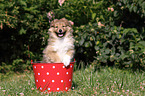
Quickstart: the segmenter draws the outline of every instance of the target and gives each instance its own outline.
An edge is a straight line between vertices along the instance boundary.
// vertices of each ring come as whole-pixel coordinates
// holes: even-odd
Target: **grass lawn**
[[[94,66],[90,65],[89,67],[85,68],[78,69],[76,68],[74,69],[73,78],[73,82],[72,89],[71,91],[62,93],[63,92],[52,93],[48,94],[40,92],[37,90],[36,89],[33,74],[33,72],[26,72],[19,74],[12,74],[3,78],[3,75],[0,76],[1,77],[0,86],[0,96],[45,96],[94,96],[92,95],[97,96],[122,96],[144,96],[145,94],[145,72],[134,72],[126,70],[121,70],[117,68],[108,67],[104,67],[99,69],[96,69]]]

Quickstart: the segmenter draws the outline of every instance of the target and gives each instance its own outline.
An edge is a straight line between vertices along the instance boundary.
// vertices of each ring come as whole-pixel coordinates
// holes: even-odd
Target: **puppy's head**
[[[71,33],[71,28],[72,30],[71,26],[73,25],[73,22],[71,21],[66,20],[68,19],[63,18],[61,19],[57,20],[59,19],[55,19],[55,20],[51,22],[49,31],[52,36],[56,38],[60,38],[64,37],[69,34]]]

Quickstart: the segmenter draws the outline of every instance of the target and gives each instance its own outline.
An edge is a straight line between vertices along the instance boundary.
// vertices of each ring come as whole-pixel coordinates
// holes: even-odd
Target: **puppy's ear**
[[[51,20],[50,27],[54,27],[56,21],[57,23],[58,19],[54,19],[52,22]]]
[[[74,22],[70,21],[68,21],[70,26],[73,26],[74,24]]]

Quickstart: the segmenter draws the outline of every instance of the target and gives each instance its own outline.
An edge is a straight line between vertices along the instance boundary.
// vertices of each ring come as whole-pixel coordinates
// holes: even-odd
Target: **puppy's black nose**
[[[60,34],[62,31],[62,29],[59,29]]]

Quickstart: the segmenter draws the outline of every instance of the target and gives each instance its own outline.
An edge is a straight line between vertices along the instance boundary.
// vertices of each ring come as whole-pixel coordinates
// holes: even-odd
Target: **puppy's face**
[[[56,18],[53,22],[52,20],[50,27],[51,27],[49,30],[52,36],[57,38],[61,38],[64,37],[72,31],[70,31],[72,24],[73,26],[73,22],[71,21],[66,20],[68,19],[63,18],[59,20],[57,19]]]

